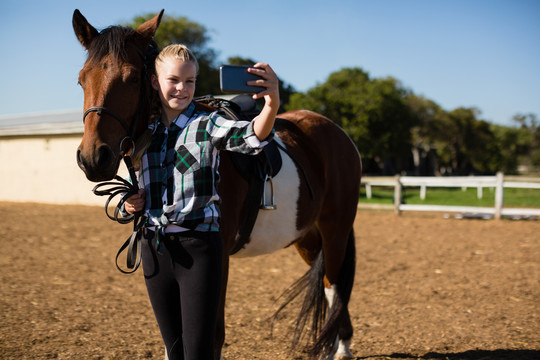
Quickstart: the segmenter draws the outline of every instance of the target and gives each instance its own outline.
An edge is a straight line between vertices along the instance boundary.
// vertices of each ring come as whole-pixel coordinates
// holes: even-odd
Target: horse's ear
[[[161,21],[162,16],[164,12],[163,8],[158,15],[142,24],[135,30],[145,38],[149,40],[151,40],[154,36],[157,29]]]
[[[91,25],[89,23],[86,19],[80,12],[77,8],[74,12],[72,21],[74,30],[77,37],[80,43],[87,49],[94,38],[99,35],[99,32]]]

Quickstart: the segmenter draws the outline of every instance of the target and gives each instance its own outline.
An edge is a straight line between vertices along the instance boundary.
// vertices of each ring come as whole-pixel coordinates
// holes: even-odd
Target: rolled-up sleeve
[[[275,130],[272,130],[271,134],[265,139],[261,141],[262,140],[259,140],[255,133],[253,129],[254,122],[252,120],[247,127],[246,129],[246,133],[244,136],[244,138],[246,142],[251,148],[256,149],[261,149],[265,146],[273,139]]]
[[[262,141],[257,138],[253,128],[254,122],[230,120],[218,115],[218,113],[211,113],[208,132],[212,142],[218,149],[249,154],[257,154],[274,138],[274,129],[272,132],[267,138]]]

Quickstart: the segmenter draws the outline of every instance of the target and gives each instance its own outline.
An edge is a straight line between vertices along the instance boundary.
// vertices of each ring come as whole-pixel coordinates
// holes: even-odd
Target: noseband
[[[84,112],[83,117],[83,123],[84,125],[86,116],[95,111],[100,117],[104,113],[111,116],[118,121],[119,121],[126,131],[129,137],[133,136],[135,126],[133,125],[137,122],[139,115],[141,107],[142,107],[140,102],[139,105],[135,120],[130,127],[124,119],[119,115],[105,107],[98,106],[94,106],[89,108]],[[143,91],[145,90],[140,90]]]

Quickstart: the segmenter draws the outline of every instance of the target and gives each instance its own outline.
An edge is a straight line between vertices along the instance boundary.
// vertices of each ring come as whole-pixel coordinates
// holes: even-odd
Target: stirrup
[[[260,209],[265,210],[274,210],[278,207],[275,205],[274,192],[272,177],[271,177],[267,174],[266,174],[264,182],[262,203],[261,204]],[[271,194],[270,203],[267,203],[266,194],[266,188],[267,182],[270,182],[270,188]]]

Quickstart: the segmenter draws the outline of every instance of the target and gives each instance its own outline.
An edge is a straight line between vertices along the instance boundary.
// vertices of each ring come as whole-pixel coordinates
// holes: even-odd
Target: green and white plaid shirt
[[[148,226],[155,226],[161,231],[169,225],[173,224],[185,229],[201,231],[219,231],[220,199],[217,193],[219,154],[220,149],[249,154],[258,154],[270,139],[260,142],[253,131],[253,123],[246,121],[233,121],[220,116],[217,112],[209,113],[198,112],[193,103],[175,119],[168,129],[159,121],[149,127],[154,131],[152,141],[142,158],[139,176],[140,187],[145,189],[146,199],[145,206],[148,219]]]

